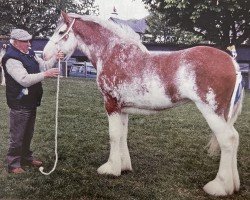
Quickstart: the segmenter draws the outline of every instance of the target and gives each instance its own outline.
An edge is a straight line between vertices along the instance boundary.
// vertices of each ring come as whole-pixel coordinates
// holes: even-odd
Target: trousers
[[[21,163],[24,162],[28,162],[33,160],[33,155],[32,157],[33,152],[30,150],[30,146],[34,131],[36,116],[36,109],[21,109],[17,110],[13,109],[10,109],[9,118],[9,124],[10,128],[9,137],[9,147],[6,160],[7,160],[8,169],[10,170],[21,167]]]

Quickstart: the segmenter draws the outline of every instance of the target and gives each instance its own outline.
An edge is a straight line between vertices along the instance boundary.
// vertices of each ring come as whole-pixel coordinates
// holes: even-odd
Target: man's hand
[[[63,52],[61,51],[60,50],[57,54],[57,60],[63,60],[64,58],[65,57]]]
[[[60,73],[58,69],[59,68],[52,68],[44,72],[44,76],[45,78],[52,77],[57,77]]]

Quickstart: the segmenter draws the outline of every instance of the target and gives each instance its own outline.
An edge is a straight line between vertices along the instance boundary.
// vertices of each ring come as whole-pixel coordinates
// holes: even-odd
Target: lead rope
[[[57,150],[58,144],[57,145],[58,135],[58,113],[59,97],[59,93],[60,77],[60,72],[58,76],[57,79],[57,85],[56,102],[56,106],[55,123],[55,160],[54,165],[51,171],[47,173],[43,171],[44,169],[44,167],[39,167],[39,171],[43,174],[46,175],[50,175],[55,169],[57,165],[58,159],[58,154]],[[50,41],[56,44],[57,46],[57,50],[59,50],[58,42],[62,39],[67,35],[68,35],[70,30],[71,30],[73,25],[75,21],[75,18],[74,18],[70,25],[68,29],[56,42],[50,39],[49,41]],[[61,61],[59,58],[58,64],[58,68],[59,72],[61,71]]]
[[[44,169],[44,167],[39,167],[39,171],[44,175],[50,175],[56,168],[58,160],[58,154],[57,150],[58,144],[57,145],[58,135],[58,112],[59,98],[60,78],[60,72],[59,74],[57,77],[57,86],[56,101],[56,105],[55,122],[55,160],[54,165],[51,171],[47,173],[43,171]],[[58,64],[58,68],[59,72],[61,71],[61,61],[59,58]]]

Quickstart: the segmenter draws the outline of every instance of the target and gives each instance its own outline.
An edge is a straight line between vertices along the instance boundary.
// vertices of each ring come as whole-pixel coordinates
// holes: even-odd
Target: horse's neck
[[[78,36],[78,48],[84,53],[85,53],[94,66],[98,63],[96,62],[101,61],[104,65],[107,60],[111,61],[123,54],[123,56],[128,56],[131,52],[131,50],[136,50],[137,54],[143,53],[143,52],[147,51],[145,47],[141,44],[128,37],[124,37],[118,34],[118,35],[113,31],[108,28],[106,28],[97,23],[89,21],[78,21],[75,27],[75,32]]]
[[[111,41],[114,34],[110,31],[93,22],[81,22],[81,21],[76,24],[75,33],[77,34],[78,42],[78,48],[84,53],[85,53],[90,60],[93,64],[97,62],[98,59],[102,58],[105,54],[105,52]]]

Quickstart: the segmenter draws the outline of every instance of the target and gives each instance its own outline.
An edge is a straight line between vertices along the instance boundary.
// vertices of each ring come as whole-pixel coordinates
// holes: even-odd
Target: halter
[[[53,42],[54,44],[58,44],[59,41],[63,39],[67,34],[68,36],[70,31],[71,31],[75,21],[75,18],[73,18],[73,20],[70,25],[67,31],[56,41],[55,41],[51,39],[49,41]]]

